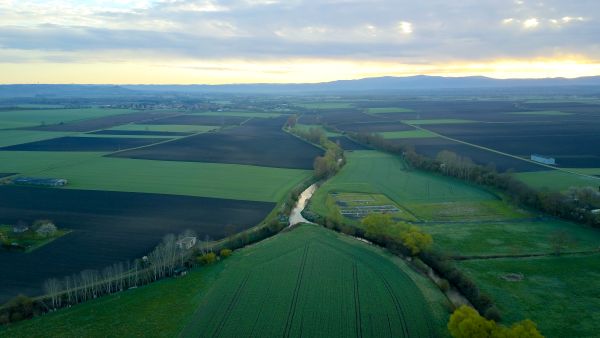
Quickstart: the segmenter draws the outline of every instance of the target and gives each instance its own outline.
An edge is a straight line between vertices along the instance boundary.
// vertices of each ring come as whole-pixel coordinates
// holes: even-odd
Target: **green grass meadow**
[[[419,129],[414,130],[400,131],[383,132],[377,133],[381,135],[386,139],[396,139],[417,138],[428,138],[437,137],[438,135],[432,132],[425,130]]]
[[[382,113],[386,114],[391,113],[407,113],[414,112],[414,110],[405,108],[397,107],[382,107],[380,108],[369,108],[368,107],[367,112],[371,114],[378,114]]]
[[[548,170],[550,171],[529,172],[515,173],[517,178],[527,184],[535,188],[561,191],[565,191],[571,187],[581,187],[590,186],[597,188],[600,184],[600,177],[596,178],[583,176],[558,170]],[[600,173],[599,169],[593,169],[595,173],[584,173],[589,175],[597,173]],[[580,169],[566,169],[571,170],[581,173]]]
[[[600,245],[600,231],[586,226],[550,219],[542,220],[518,220],[499,222],[442,223],[429,224],[423,225],[424,229],[433,236],[435,247],[451,256],[481,256],[506,255],[550,254],[554,252],[551,236],[558,232],[564,232],[568,234],[568,244],[564,247],[563,252],[576,252],[597,250]]]
[[[471,276],[482,291],[492,296],[501,311],[506,322],[512,322],[528,318],[536,322],[542,334],[548,337],[599,337],[597,328],[600,317],[600,290],[597,285],[600,274],[600,254],[591,255],[514,259],[473,260],[460,262],[459,266]],[[524,278],[519,281],[506,281],[500,277],[507,274],[521,274]]]

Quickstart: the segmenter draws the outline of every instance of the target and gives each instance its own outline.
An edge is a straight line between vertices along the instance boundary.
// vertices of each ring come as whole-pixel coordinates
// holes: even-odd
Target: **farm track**
[[[283,334],[284,337],[290,337],[291,330],[293,323],[294,317],[296,312],[296,308],[299,294],[302,283],[304,271],[307,259],[310,244],[307,244],[304,249],[300,267],[294,291],[287,318],[286,323]]]
[[[475,255],[467,256],[454,256],[450,258],[458,261],[479,260],[502,259],[506,258],[513,259],[525,258],[542,257],[557,257],[577,255],[595,255],[600,254],[600,250],[587,250],[585,251],[563,252],[558,255],[551,253],[540,253],[509,255],[483,255],[479,256]]]
[[[353,275],[354,297],[355,302],[356,332],[356,337],[362,338],[362,333],[361,312],[359,286],[357,269],[357,265],[355,261],[353,264]]]
[[[235,307],[239,301],[240,296],[244,289],[250,276],[250,272],[248,272],[240,284],[228,306],[223,315],[223,316],[216,329],[214,333],[213,331],[212,337],[219,337],[223,328],[230,317],[230,313]]]

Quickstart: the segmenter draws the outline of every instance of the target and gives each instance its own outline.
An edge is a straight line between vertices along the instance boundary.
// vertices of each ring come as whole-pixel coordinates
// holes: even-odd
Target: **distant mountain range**
[[[46,84],[4,85],[0,86],[0,97],[49,97],[56,96],[65,97],[88,96],[121,96],[126,95],[133,96],[154,93],[297,93],[359,92],[421,90],[496,88],[534,88],[576,86],[600,86],[600,76],[584,77],[571,79],[561,78],[527,79],[496,79],[480,76],[458,77],[447,77],[418,75],[407,77],[378,77],[355,80],[345,80],[317,83],[277,84],[237,84],[215,85],[58,85]]]

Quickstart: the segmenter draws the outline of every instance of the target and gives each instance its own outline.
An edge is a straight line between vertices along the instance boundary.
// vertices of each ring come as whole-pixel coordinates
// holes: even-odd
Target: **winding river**
[[[307,220],[303,217],[301,213],[304,209],[317,188],[316,182],[310,186],[301,193],[296,204],[290,214],[289,221],[289,226],[295,225],[299,223],[312,223]]]

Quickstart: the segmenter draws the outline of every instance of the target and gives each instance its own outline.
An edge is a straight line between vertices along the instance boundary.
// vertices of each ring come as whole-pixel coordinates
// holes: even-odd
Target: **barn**
[[[532,154],[530,158],[532,159],[530,160],[537,162],[550,165],[555,165],[556,163],[555,158],[541,155],[537,154]]]

